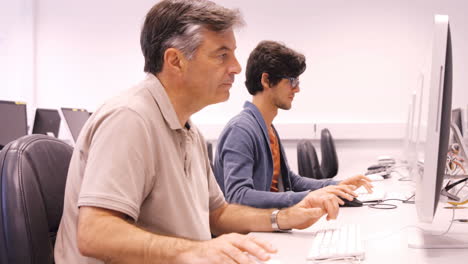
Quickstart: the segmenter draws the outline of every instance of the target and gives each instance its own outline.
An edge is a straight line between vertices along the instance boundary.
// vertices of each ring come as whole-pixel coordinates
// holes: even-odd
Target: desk
[[[433,230],[440,230],[439,234],[446,230],[452,217],[452,210],[444,209],[445,204],[440,204],[432,224],[418,224],[415,206],[414,204],[404,204],[398,201],[387,202],[395,204],[399,207],[391,210],[372,209],[366,206],[354,208],[341,208],[337,221],[344,223],[358,223],[361,227],[361,232],[366,254],[365,260],[360,263],[422,263],[435,264],[446,263],[455,264],[468,263],[468,249],[414,249],[408,247],[407,237],[409,232],[417,230],[414,226],[429,227]],[[291,264],[314,263],[305,261],[310,244],[312,226],[305,230],[294,230],[290,233],[265,233],[255,232],[251,234],[271,242],[279,250],[278,254],[272,256],[272,259],[280,260],[280,264]],[[384,188],[388,193],[400,191],[404,192],[414,190],[414,183],[397,181],[398,175],[390,179],[373,183],[376,188]],[[458,224],[454,223],[449,234],[456,233],[464,233],[468,240],[468,224]],[[468,218],[468,210],[457,210],[454,218]],[[345,261],[327,262],[328,263],[350,263]],[[323,217],[320,221],[326,221]]]

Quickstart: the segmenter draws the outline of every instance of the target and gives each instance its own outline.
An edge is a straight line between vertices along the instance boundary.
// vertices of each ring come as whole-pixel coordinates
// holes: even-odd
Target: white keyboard
[[[372,174],[364,175],[372,181],[381,181],[385,179],[382,175],[383,174],[375,173],[376,174]]]
[[[359,225],[353,224],[340,224],[334,221],[330,221],[312,230],[315,234],[310,247],[307,258],[309,260],[314,260],[318,261],[320,260],[343,259],[353,259],[360,260],[364,259],[365,254],[362,243]]]
[[[358,195],[357,199],[362,202],[367,202],[384,200],[386,197],[386,191],[385,191],[381,189],[376,189],[374,188],[372,193],[368,193],[367,190],[363,189],[365,190],[362,192],[360,191],[360,187],[356,192]]]
[[[382,188],[373,188],[373,192],[372,193],[368,193],[367,189],[366,189],[362,186],[355,190],[355,192],[358,196],[357,199],[362,202],[367,202],[384,200],[386,197],[387,196],[387,192]]]

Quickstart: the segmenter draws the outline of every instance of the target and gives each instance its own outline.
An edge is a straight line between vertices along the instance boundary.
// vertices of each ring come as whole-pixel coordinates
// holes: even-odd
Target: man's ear
[[[264,91],[266,88],[270,88],[270,84],[269,77],[268,73],[264,73],[266,72],[262,73],[261,78],[261,84],[262,84]]]
[[[164,53],[164,68],[171,71],[172,72],[182,72],[186,63],[186,60],[182,52],[177,49],[173,48],[168,48]]]

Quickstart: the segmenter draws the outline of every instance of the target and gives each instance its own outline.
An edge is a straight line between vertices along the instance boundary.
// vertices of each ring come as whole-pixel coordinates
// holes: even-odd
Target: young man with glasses
[[[355,176],[340,182],[329,180],[319,180],[302,177],[290,171],[279,136],[272,123],[279,109],[290,110],[295,94],[300,91],[299,82],[299,77],[306,69],[305,56],[279,43],[271,41],[262,41],[251,53],[247,63],[245,84],[249,92],[253,97],[252,102],[246,102],[242,112],[230,120],[219,137],[214,165],[215,176],[226,198],[230,202],[261,208],[282,208],[289,207],[299,202],[311,192],[330,193],[343,197],[343,193],[354,195],[353,189],[362,185],[371,191],[371,185],[369,179],[361,175]]]

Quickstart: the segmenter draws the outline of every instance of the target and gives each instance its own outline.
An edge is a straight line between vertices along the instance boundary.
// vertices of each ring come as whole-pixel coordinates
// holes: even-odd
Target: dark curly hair
[[[246,79],[245,84],[250,94],[254,95],[264,90],[261,81],[262,73],[268,73],[268,77],[269,81],[272,86],[276,85],[284,77],[291,77],[296,78],[304,72],[306,68],[305,57],[304,55],[293,50],[280,43],[273,41],[261,41],[251,53],[248,60],[246,70]]]

